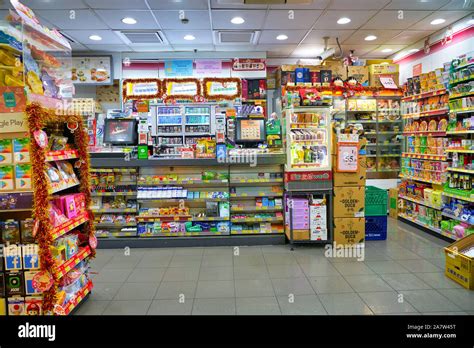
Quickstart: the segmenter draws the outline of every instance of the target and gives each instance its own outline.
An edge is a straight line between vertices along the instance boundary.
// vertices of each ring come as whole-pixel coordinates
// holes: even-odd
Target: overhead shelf
[[[409,153],[405,152],[403,154],[402,152],[402,157],[409,158],[421,159],[432,160],[436,160],[443,161],[447,159],[448,158],[444,155],[426,154]]]
[[[422,93],[410,96],[404,97],[403,96],[402,101],[413,101],[430,97],[435,96],[446,94],[446,89],[441,89],[439,90],[438,90],[427,92]]]
[[[400,195],[398,197],[412,202],[426,206],[437,210],[441,210],[441,207],[434,206],[423,201],[418,200],[411,197]]]

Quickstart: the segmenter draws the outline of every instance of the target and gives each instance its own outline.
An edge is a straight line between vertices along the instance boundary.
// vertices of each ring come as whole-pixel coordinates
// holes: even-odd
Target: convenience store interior
[[[116,0],[13,0],[0,3],[0,87],[3,96],[0,109],[0,175],[0,238],[6,252],[0,263],[0,315],[474,315],[474,140],[474,2],[470,0]]]

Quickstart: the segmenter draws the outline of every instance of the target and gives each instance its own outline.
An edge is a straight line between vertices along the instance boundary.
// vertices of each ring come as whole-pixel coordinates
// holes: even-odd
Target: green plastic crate
[[[366,186],[365,195],[365,216],[383,216],[387,215],[388,194],[387,190],[382,189],[372,186]]]

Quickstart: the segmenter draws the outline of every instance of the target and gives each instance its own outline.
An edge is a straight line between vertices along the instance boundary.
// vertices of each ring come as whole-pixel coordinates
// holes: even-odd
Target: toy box
[[[6,165],[8,166],[4,166],[0,167],[0,191],[8,191],[13,190],[14,186],[13,175],[14,177],[14,166],[12,165]]]
[[[4,249],[5,267],[3,268],[7,271],[14,271],[21,270],[22,268],[22,261],[21,248],[20,246],[15,244],[10,244],[12,245],[5,246]]]
[[[30,164],[16,164],[15,167],[15,185],[16,189],[25,190],[31,189],[32,185],[31,179],[32,177],[32,165]]]
[[[43,302],[41,297],[39,296],[29,296],[25,297],[25,306],[24,315],[35,316],[42,315],[42,308]]]
[[[30,161],[30,151],[29,153],[30,142],[29,138],[17,138],[13,139],[13,144],[14,162],[18,164],[25,163],[29,163]]]
[[[8,315],[15,316],[17,316],[24,315],[24,307],[25,303],[24,302],[24,298],[20,296],[16,296],[14,297],[8,298]]]
[[[24,294],[24,281],[22,272],[7,272],[5,275],[5,292],[7,297],[15,296],[18,295],[20,296]]]
[[[13,157],[12,152],[13,152],[11,139],[1,139],[0,142],[0,164],[11,164],[13,161]]]
[[[26,269],[39,269],[40,265],[39,254],[39,246],[36,244],[27,244],[22,246],[23,264],[23,268]]]

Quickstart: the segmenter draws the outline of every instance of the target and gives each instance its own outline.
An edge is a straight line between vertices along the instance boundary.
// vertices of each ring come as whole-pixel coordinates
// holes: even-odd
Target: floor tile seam
[[[265,257],[264,256],[265,267],[269,276],[270,283],[272,287],[273,293],[277,303],[278,307],[279,310],[281,315],[283,315],[283,312],[279,302],[278,299],[274,284],[273,283],[271,276],[270,278],[269,266],[266,261]],[[296,296],[295,294],[294,296]]]

